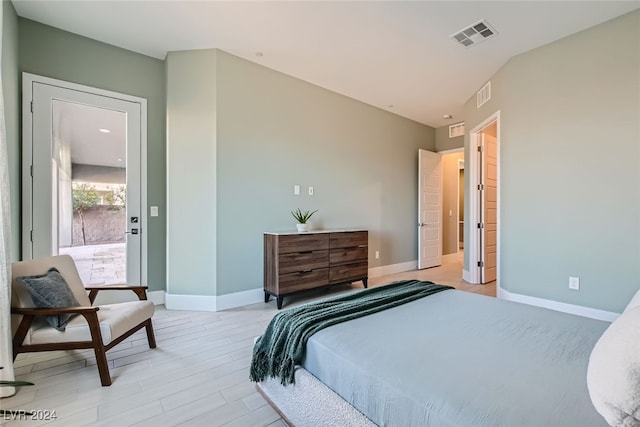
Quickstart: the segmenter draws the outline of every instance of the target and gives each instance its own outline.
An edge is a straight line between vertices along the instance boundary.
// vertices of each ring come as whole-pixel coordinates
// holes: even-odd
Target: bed
[[[276,380],[263,381],[257,387],[291,425],[468,426],[609,426],[592,402],[587,385],[587,371],[590,357],[598,341],[610,323],[456,290],[447,290],[393,308],[323,329],[308,339],[304,361],[296,372],[296,385],[284,387]]]

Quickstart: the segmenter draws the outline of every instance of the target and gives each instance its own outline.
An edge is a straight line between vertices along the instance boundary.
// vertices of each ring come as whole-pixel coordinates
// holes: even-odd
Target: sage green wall
[[[435,129],[428,127],[220,51],[217,64],[217,178],[218,295],[263,287],[263,232],[273,230],[295,230],[295,222],[289,213],[293,208],[320,209],[311,220],[315,229],[362,227],[370,230],[370,267],[415,261],[417,257],[417,172],[418,148],[435,151]],[[293,185],[301,185],[301,196],[293,195]],[[308,186],[314,186],[315,196],[308,196]],[[380,260],[373,257],[376,250],[380,250]]]
[[[217,177],[216,156],[216,50],[197,50],[182,52],[170,52],[166,58],[167,81],[167,190],[168,194],[167,265],[167,293],[175,295],[216,295],[216,244],[218,236],[216,230],[216,183]],[[236,197],[246,197],[243,193]]]
[[[166,204],[165,137],[165,78],[163,61],[149,57],[38,23],[27,19],[19,18],[19,63],[21,72],[26,72],[140,97],[147,99],[148,116],[147,133],[147,192],[148,204],[158,206],[160,215],[148,218],[148,282],[150,290],[161,290],[165,288],[166,227],[165,208]]]
[[[436,141],[436,151],[439,152],[453,149],[462,148],[464,147],[464,137],[460,136],[452,138],[449,138],[449,126],[447,125],[435,129]]]
[[[2,0],[0,7],[2,7],[2,83],[8,156],[10,185],[11,221],[11,260],[16,261],[21,258],[20,230],[21,224],[20,212],[21,200],[20,196],[21,174],[20,131],[20,110],[19,87],[18,58],[18,18],[12,3],[7,0]]]
[[[640,11],[636,11],[513,58],[491,79],[493,98],[478,111],[473,97],[465,106],[466,129],[470,130],[498,109],[501,113],[500,182],[501,213],[500,222],[501,287],[510,292],[610,311],[620,312],[640,285]],[[569,275],[580,277],[580,291],[568,290]]]

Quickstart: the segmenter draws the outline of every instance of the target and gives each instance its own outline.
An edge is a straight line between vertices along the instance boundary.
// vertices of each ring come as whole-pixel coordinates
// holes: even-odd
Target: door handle
[[[137,228],[132,228],[131,231],[126,231],[123,233],[128,234],[136,235],[139,234],[139,229]]]
[[[419,228],[420,227],[426,226],[429,224],[425,223],[418,223]]]

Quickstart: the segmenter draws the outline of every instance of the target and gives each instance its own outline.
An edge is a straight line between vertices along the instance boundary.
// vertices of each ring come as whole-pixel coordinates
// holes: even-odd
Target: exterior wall
[[[126,226],[125,210],[102,205],[103,206],[95,206],[84,212],[85,240],[83,243],[82,234],[82,224],[78,213],[74,213],[73,218],[73,227],[72,246],[78,246],[111,243],[121,243],[126,241],[126,237],[124,233]]]

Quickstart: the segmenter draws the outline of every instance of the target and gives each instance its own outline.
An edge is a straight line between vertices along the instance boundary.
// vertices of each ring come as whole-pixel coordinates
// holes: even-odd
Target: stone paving
[[[126,283],[126,258],[125,243],[116,243],[112,244],[90,245],[62,248],[58,249],[60,254],[68,254],[73,258],[78,269],[81,278],[84,285],[110,284]]]

